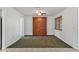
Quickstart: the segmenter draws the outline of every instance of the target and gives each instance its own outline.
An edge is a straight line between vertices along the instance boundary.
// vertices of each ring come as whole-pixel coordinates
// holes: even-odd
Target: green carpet
[[[55,36],[25,36],[23,37],[19,40],[7,48],[73,48],[67,44],[66,43],[62,41],[58,38]]]

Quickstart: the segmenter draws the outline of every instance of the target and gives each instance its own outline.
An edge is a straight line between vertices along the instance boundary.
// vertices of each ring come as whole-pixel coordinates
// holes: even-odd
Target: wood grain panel
[[[33,35],[38,36],[43,36],[47,35],[47,17],[33,17]]]

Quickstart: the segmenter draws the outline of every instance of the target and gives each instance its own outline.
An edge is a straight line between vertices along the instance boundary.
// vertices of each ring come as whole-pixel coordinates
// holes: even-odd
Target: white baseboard
[[[61,38],[56,35],[54,36],[56,36],[64,42],[71,46],[72,48],[78,51],[79,51],[79,48],[72,46]]]
[[[2,49],[5,49],[17,41],[22,37],[24,36],[19,36],[21,37],[18,37],[16,41],[14,41],[10,44],[2,46]],[[4,42],[4,44],[5,44],[5,43]]]

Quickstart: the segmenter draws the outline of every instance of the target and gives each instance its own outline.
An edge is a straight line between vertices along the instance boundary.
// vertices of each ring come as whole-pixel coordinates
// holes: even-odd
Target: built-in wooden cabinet
[[[33,17],[33,35],[36,36],[43,36],[47,35],[47,17]]]

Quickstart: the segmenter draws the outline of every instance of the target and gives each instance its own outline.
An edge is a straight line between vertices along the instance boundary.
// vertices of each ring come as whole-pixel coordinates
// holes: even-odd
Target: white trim
[[[4,24],[5,24],[4,21],[4,9],[2,7],[2,49],[5,49],[5,37],[4,32],[5,34],[4,29],[5,29]]]

